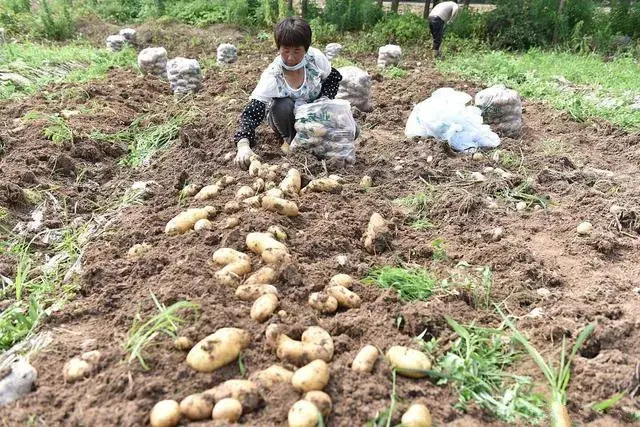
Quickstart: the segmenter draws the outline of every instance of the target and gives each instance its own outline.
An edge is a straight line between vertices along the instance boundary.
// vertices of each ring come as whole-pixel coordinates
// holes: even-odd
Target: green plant
[[[550,413],[553,426],[562,427],[569,427],[571,424],[568,412],[566,408],[567,398],[567,389],[571,375],[571,364],[579,349],[595,329],[595,323],[591,323],[584,328],[578,336],[570,353],[567,358],[566,347],[566,340],[563,338],[559,361],[556,367],[552,361],[546,361],[543,357],[522,333],[518,331],[516,327],[507,316],[506,317],[498,307],[498,311],[502,317],[505,324],[512,330],[514,339],[522,345],[533,360],[536,363],[546,379],[551,392],[550,405]]]
[[[401,79],[407,76],[409,73],[405,70],[401,68],[394,66],[389,68],[385,68],[383,71],[383,75],[390,78],[395,79]]]
[[[504,326],[497,328],[484,328],[473,325],[463,326],[454,320],[447,317],[447,322],[458,336],[452,343],[447,353],[438,360],[437,367],[442,377],[437,384],[452,383],[458,394],[458,402],[455,406],[459,409],[466,410],[469,403],[474,402],[487,411],[502,420],[510,423],[523,422],[538,424],[544,419],[544,398],[538,394],[532,393],[533,381],[528,377],[509,373],[508,370],[520,359],[521,355],[505,336]]]
[[[36,28],[36,33],[43,38],[60,41],[71,38],[75,32],[74,24],[69,11],[70,4],[70,0],[57,0],[51,3],[49,0],[39,0],[40,6],[38,21],[39,25]]]
[[[373,284],[385,289],[395,289],[400,297],[405,300],[427,300],[432,294],[436,292],[440,285],[437,279],[432,273],[425,269],[408,269],[396,267],[385,266],[371,270],[364,280],[364,283]]]
[[[322,16],[324,22],[332,24],[340,31],[348,31],[361,30],[370,28],[383,17],[382,11],[374,0],[326,0]]]
[[[442,281],[442,287],[454,291],[465,290],[473,299],[473,306],[478,309],[481,308],[488,309],[491,304],[491,294],[493,287],[493,273],[489,267],[483,266],[473,268],[466,262],[460,261],[452,271],[449,277]]]
[[[423,230],[430,229],[435,227],[429,218],[429,211],[430,207],[433,202],[433,187],[427,184],[425,191],[417,193],[414,195],[394,200],[394,203],[404,207],[410,210],[408,217],[412,222],[412,227],[417,230]]]
[[[421,17],[412,13],[405,13],[400,15],[394,14],[390,14],[384,19],[380,21],[373,27],[372,32],[375,39],[379,43],[391,43],[404,45],[413,44],[419,44],[429,40],[430,34],[425,20]]]
[[[505,188],[498,190],[496,196],[506,202],[516,203],[521,202],[527,202],[527,209],[537,205],[545,209],[546,209],[550,201],[549,196],[543,195],[544,196],[537,195],[532,187],[532,184],[530,180],[526,180],[514,188]]]
[[[444,247],[445,243],[442,239],[439,238],[432,241],[431,245],[433,249],[433,260],[436,262],[446,261],[448,258],[446,251]]]
[[[148,370],[149,368],[144,359],[142,353],[147,346],[160,334],[165,334],[172,338],[176,338],[176,333],[179,327],[188,322],[177,313],[183,310],[192,310],[197,316],[199,305],[183,300],[175,303],[167,307],[158,301],[155,295],[151,292],[151,296],[158,313],[147,321],[143,321],[139,313],[136,314],[133,324],[128,333],[127,339],[124,345],[125,351],[130,354],[129,364],[136,358],[144,369]]]
[[[43,129],[44,136],[49,139],[56,144],[60,144],[73,141],[73,133],[71,129],[63,118],[57,115],[51,115],[46,118],[48,123]]]
[[[625,397],[626,393],[620,392],[609,398],[600,402],[594,403],[590,405],[596,412],[603,413],[612,408],[621,400]]]

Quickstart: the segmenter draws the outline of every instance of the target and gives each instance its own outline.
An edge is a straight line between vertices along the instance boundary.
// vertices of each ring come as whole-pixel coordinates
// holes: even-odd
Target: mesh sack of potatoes
[[[341,52],[344,46],[338,43],[329,43],[325,48],[325,54],[328,59],[331,60],[340,55]]]
[[[163,47],[154,47],[143,49],[138,56],[138,64],[141,70],[144,74],[148,74],[166,77],[167,59],[167,50]]]
[[[514,90],[508,89],[502,85],[496,85],[479,92],[475,97],[475,105],[482,110],[482,114],[484,121],[490,125],[494,131],[503,136],[514,138],[520,136],[522,129],[522,103],[519,94]]]
[[[136,40],[136,30],[131,28],[124,28],[119,31],[119,35],[120,35],[124,37],[126,42],[130,44],[134,44]]]
[[[107,37],[106,41],[106,45],[108,49],[112,52],[117,52],[123,49],[124,45],[126,41],[125,37],[122,36],[118,34],[119,35],[111,35]]]
[[[167,61],[167,76],[172,88],[174,94],[182,94],[198,92],[202,86],[202,78],[200,66],[197,60],[179,57]]]
[[[398,66],[402,59],[402,51],[400,46],[390,44],[380,47],[378,51],[377,67],[385,67]]]
[[[349,102],[344,100],[332,100],[324,98],[313,103],[297,106],[295,110],[295,128],[297,133],[290,145],[292,152],[304,151],[312,154],[318,158],[330,161],[331,166],[339,168],[355,163],[355,146],[354,142],[356,131],[356,124],[351,111],[351,106]]]
[[[221,64],[230,64],[236,62],[237,58],[237,49],[234,45],[226,43],[222,43],[217,48],[217,62]]]
[[[337,69],[342,77],[336,98],[349,101],[351,105],[364,112],[368,112],[372,111],[371,94],[372,81],[371,77],[366,71],[354,66],[347,66]]]

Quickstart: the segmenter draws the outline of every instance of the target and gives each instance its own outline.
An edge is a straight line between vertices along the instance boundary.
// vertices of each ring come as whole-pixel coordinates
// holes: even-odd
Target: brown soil
[[[526,130],[520,140],[504,139],[500,154],[514,160],[504,168],[519,176],[508,183],[492,179],[480,185],[470,185],[457,175],[498,166],[489,156],[479,160],[451,153],[434,140],[414,141],[403,138],[404,125],[412,106],[441,86],[451,86],[474,94],[480,87],[441,75],[421,56],[412,52],[405,63],[410,76],[397,80],[379,77],[374,84],[374,112],[358,118],[362,128],[355,167],[342,172],[347,183],[341,194],[308,194],[299,198],[300,217],[288,218],[261,211],[240,211],[241,226],[167,238],[163,231],[167,221],[184,208],[202,205],[189,199],[179,206],[179,187],[186,181],[205,185],[226,174],[237,177],[239,186],[253,182],[251,178],[222,159],[233,147],[231,140],[237,117],[271,52],[205,74],[204,91],[188,102],[202,111],[199,121],[184,128],[179,141],[169,151],[157,156],[149,167],[133,171],[116,164],[126,147],[90,140],[91,130],[118,131],[144,112],[164,112],[176,107],[166,83],[115,69],[105,80],[81,86],[61,85],[47,89],[49,93],[78,93],[83,95],[49,101],[44,94],[0,107],[4,153],[0,161],[2,176],[0,203],[10,209],[13,220],[27,216],[30,208],[19,189],[34,187],[54,189],[79,207],[73,215],[89,216],[93,205],[119,194],[135,180],[154,180],[160,187],[140,206],[127,208],[109,230],[90,245],[83,259],[82,287],[76,300],[48,319],[45,328],[55,333],[55,341],[32,360],[39,373],[36,391],[0,411],[0,417],[5,425],[24,425],[28,420],[43,425],[145,426],[152,404],[163,399],[179,399],[241,375],[235,363],[210,374],[195,373],[184,364],[185,354],[174,349],[169,338],[158,337],[144,355],[152,370],[144,371],[136,361],[128,365],[122,344],[136,314],[146,318],[155,313],[151,292],[166,305],[184,299],[200,303],[201,315],[183,333],[197,340],[223,326],[247,328],[254,340],[243,354],[247,375],[279,361],[265,346],[265,326],[280,322],[295,339],[309,325],[320,325],[332,335],[336,349],[327,391],[335,405],[326,425],[362,425],[390,405],[391,370],[379,360],[372,375],[355,374],[348,366],[360,347],[369,343],[385,349],[394,344],[413,345],[413,337],[425,332],[425,338],[438,337],[444,348],[452,335],[445,318],[494,326],[500,322],[494,312],[474,307],[468,295],[435,297],[425,302],[403,303],[393,292],[359,284],[353,288],[363,299],[362,307],[329,315],[317,315],[306,304],[308,293],[321,290],[333,274],[341,272],[362,278],[372,266],[403,263],[449,270],[459,261],[491,267],[495,278],[491,299],[516,316],[524,316],[536,307],[544,310],[543,318],[518,320],[518,325],[546,355],[557,355],[564,335],[572,340],[588,322],[597,321],[597,331],[577,357],[569,390],[569,409],[575,421],[585,424],[599,417],[587,405],[609,398],[629,385],[637,365],[640,337],[638,303],[640,241],[637,228],[617,228],[609,207],[615,203],[632,210],[640,206],[639,186],[640,137],[616,130],[605,123],[580,124],[545,106],[525,101]],[[232,289],[215,284],[210,256],[219,246],[244,250],[247,232],[263,231],[275,223],[285,228],[294,262],[284,270],[278,285],[283,313],[260,325],[249,319],[250,304],[236,300]],[[396,424],[407,405],[416,400],[428,405],[437,424],[501,425],[472,405],[466,414],[453,408],[458,396],[453,388],[398,376],[397,393],[402,400],[394,418]],[[76,136],[73,143],[58,147],[42,136],[42,121],[13,121],[29,111],[55,112],[86,107],[89,111],[68,121]],[[498,208],[488,208],[485,198],[530,176],[535,193],[551,197],[549,208],[517,212],[513,203],[498,202]],[[263,395],[265,406],[241,418],[243,425],[285,425],[289,406],[301,396],[286,387]],[[104,355],[98,373],[80,383],[64,384],[61,372],[65,362],[80,353],[86,339],[95,339]],[[425,190],[425,180],[434,188],[429,217],[437,227],[418,232],[393,200]],[[393,224],[392,249],[375,257],[363,250],[362,237],[371,213],[378,212]],[[264,125],[258,152],[270,164],[290,163],[302,169],[307,180],[323,171],[318,161],[282,158],[276,140]],[[129,247],[143,241],[153,248],[137,261],[125,257]],[[614,409],[597,425],[613,425],[628,421],[622,409]],[[589,237],[579,237],[574,229],[584,219],[593,222],[596,231]],[[236,184],[208,203],[220,209],[235,194]],[[448,260],[433,263],[433,240],[443,241]],[[585,172],[583,166],[610,170],[614,176],[605,178]],[[376,186],[365,192],[358,184],[364,174],[372,175]],[[496,242],[485,237],[495,227],[504,227],[504,237]],[[522,372],[544,381],[528,361],[521,366]],[[362,56],[359,61],[374,71],[374,58]],[[349,264],[340,268],[335,257],[347,254]],[[562,151],[551,151],[549,140],[562,142]],[[535,291],[545,286],[552,294],[545,299]],[[615,408],[637,405],[630,397]],[[220,213],[215,222],[221,224],[228,215]],[[75,179],[85,169],[86,181]]]

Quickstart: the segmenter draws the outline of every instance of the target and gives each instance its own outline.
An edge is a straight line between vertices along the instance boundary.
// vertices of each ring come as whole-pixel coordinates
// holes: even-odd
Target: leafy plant
[[[48,123],[43,129],[44,136],[49,139],[56,144],[60,144],[73,141],[73,133],[71,129],[63,118],[57,115],[50,115],[47,119]]]
[[[407,76],[408,72],[405,70],[401,68],[394,66],[389,68],[385,68],[383,71],[383,75],[384,75],[390,78],[397,79],[401,79]]]
[[[377,269],[373,269],[364,280],[365,283],[374,284],[385,289],[395,289],[400,297],[405,300],[427,300],[439,287],[439,281],[432,273],[425,269],[408,269],[396,267],[385,266]]]

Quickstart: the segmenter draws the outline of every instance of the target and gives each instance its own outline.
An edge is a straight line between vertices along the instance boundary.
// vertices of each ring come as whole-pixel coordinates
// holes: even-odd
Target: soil
[[[358,118],[361,128],[355,167],[340,172],[347,182],[340,194],[306,194],[298,200],[301,214],[293,219],[262,211],[244,210],[236,213],[240,226],[170,237],[163,233],[166,222],[183,209],[203,205],[191,199],[180,201],[179,188],[186,182],[205,185],[224,175],[233,175],[238,182],[207,203],[221,210],[239,186],[252,183],[252,178],[223,159],[233,148],[232,139],[237,118],[272,52],[255,51],[228,67],[206,71],[203,91],[191,100],[174,101],[167,83],[129,71],[112,70],[105,79],[85,84],[61,84],[23,101],[0,104],[1,137],[5,147],[1,160],[0,204],[9,210],[11,221],[28,218],[32,208],[21,189],[40,189],[65,199],[74,210],[45,219],[53,223],[91,216],[96,207],[116,198],[135,181],[154,181],[158,188],[140,205],[126,208],[106,232],[89,245],[84,255],[81,287],[75,300],[47,319],[43,328],[55,332],[54,342],[33,357],[39,375],[36,391],[0,410],[3,424],[132,426],[147,425],[150,408],[161,399],[177,399],[211,388],[224,380],[242,377],[235,362],[210,374],[196,373],[184,364],[185,354],[173,348],[171,338],[158,336],[143,356],[151,369],[146,371],[124,353],[123,343],[136,315],[147,319],[156,312],[151,293],[166,305],[185,299],[200,304],[199,316],[180,332],[196,341],[222,327],[240,327],[250,331],[253,341],[243,353],[246,377],[279,361],[265,345],[265,328],[279,322],[294,339],[312,324],[325,328],[334,338],[335,350],[327,392],[333,400],[333,413],[324,421],[331,426],[363,425],[390,405],[391,371],[380,359],[371,375],[352,372],[349,364],[362,345],[373,344],[384,350],[393,345],[414,346],[415,335],[440,338],[441,349],[453,338],[445,317],[494,327],[501,321],[494,311],[475,306],[468,295],[434,297],[424,302],[402,302],[394,292],[360,284],[353,289],[363,299],[362,307],[327,315],[316,314],[307,304],[308,294],[322,289],[336,272],[363,278],[373,266],[403,263],[450,271],[459,261],[492,268],[494,283],[490,299],[519,318],[517,325],[545,355],[557,357],[564,336],[572,341],[589,322],[597,322],[597,331],[577,356],[569,388],[569,411],[578,424],[611,425],[631,422],[624,408],[639,405],[628,396],[604,418],[587,407],[631,386],[639,360],[640,235],[630,219],[639,212],[640,135],[630,135],[603,122],[576,123],[565,113],[525,100],[525,128],[521,139],[502,139],[500,166],[489,154],[480,159],[452,153],[436,141],[406,139],[402,130],[412,107],[440,87],[449,86],[474,94],[482,87],[440,74],[420,52],[410,52],[404,65],[410,74],[401,80],[377,76],[374,82],[374,111]],[[249,319],[250,304],[236,299],[231,288],[216,285],[211,255],[219,246],[245,250],[245,235],[276,224],[286,230],[293,263],[285,268],[278,283],[283,311],[262,325]],[[197,120],[183,128],[179,140],[167,151],[156,156],[148,167],[133,170],[117,164],[127,147],[91,139],[94,130],[112,133],[123,129],[142,113],[162,114],[182,107],[196,107],[202,112]],[[452,386],[437,386],[429,381],[397,377],[399,403],[393,421],[398,424],[403,410],[414,401],[426,403],[438,425],[502,425],[472,404],[465,413],[453,407],[458,395]],[[285,425],[288,408],[301,397],[287,386],[263,395],[265,405],[240,419],[247,426]],[[305,181],[324,172],[316,159],[284,158],[268,127],[261,126],[257,153],[269,164],[289,163],[303,172]],[[44,121],[20,119],[29,111],[56,113],[64,109],[82,111],[68,121],[74,135],[74,142],[56,145],[42,135]],[[514,203],[498,200],[493,208],[487,201],[498,189],[511,188],[529,177],[534,193],[550,197],[549,207],[518,212]],[[65,362],[85,350],[89,338],[103,354],[97,373],[79,383],[65,384],[61,372]],[[391,249],[373,256],[363,249],[363,235],[372,212],[378,212],[393,225]],[[413,230],[410,217],[393,200],[424,191],[427,185],[433,190],[428,214],[434,229]],[[470,184],[466,176],[487,166],[501,167],[517,176],[509,182],[492,178],[481,184]],[[152,249],[138,260],[125,256],[131,245],[146,242]],[[615,203],[628,212],[619,229],[609,209]],[[576,226],[588,219],[596,230],[588,237],[577,236]],[[544,381],[533,363],[519,365],[518,372]],[[447,258],[434,263],[434,240],[442,242]],[[376,74],[374,55],[355,58]],[[366,191],[358,185],[363,175],[373,176],[374,187]],[[505,229],[501,239],[486,238],[496,226]],[[11,273],[11,258],[1,258],[0,266]],[[214,220],[219,225],[231,214],[220,213]],[[542,317],[526,317],[535,308],[542,310]],[[348,263],[340,267],[336,257],[346,254]],[[607,170],[612,174],[595,173],[587,168]],[[255,270],[261,265],[257,257],[252,256]],[[546,287],[548,296],[536,291]]]

